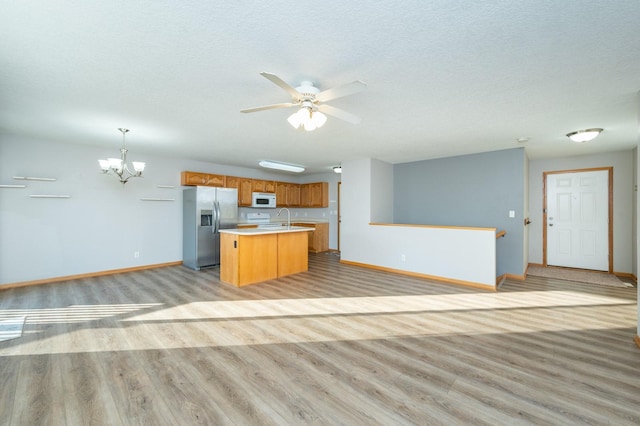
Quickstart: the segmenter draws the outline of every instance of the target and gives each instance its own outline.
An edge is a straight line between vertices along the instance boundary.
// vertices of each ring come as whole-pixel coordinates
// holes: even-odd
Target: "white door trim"
[[[613,187],[613,167],[601,167],[599,168],[580,169],[570,170],[564,170],[543,172],[543,225],[542,223],[543,241],[542,247],[543,251],[543,266],[547,266],[547,188],[547,175],[552,174],[577,173],[595,171],[608,171],[608,212],[609,216],[608,229],[608,272],[613,274]]]

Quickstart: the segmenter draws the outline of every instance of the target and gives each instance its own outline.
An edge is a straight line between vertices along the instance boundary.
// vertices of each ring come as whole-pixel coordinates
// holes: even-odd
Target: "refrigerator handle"
[[[214,201],[213,203],[214,221],[212,229],[212,231],[214,234],[218,232],[220,228],[220,222],[221,216],[219,203],[218,201]]]

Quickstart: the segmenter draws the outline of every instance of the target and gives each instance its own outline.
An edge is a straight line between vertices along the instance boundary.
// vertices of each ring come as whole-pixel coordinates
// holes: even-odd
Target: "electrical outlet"
[[[401,261],[404,262],[406,261],[406,257],[405,254],[401,254]]]
[[[134,258],[138,258],[140,257],[140,253],[139,251],[135,251],[134,254]]]

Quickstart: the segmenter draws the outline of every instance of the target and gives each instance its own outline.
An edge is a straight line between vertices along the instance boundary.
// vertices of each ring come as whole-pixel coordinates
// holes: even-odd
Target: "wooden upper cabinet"
[[[300,184],[285,182],[275,182],[276,196],[277,207],[300,207]]]
[[[276,199],[277,207],[285,207],[288,205],[287,202],[287,189],[288,183],[282,182],[275,182],[276,195]]]
[[[300,207],[301,193],[301,187],[299,184],[291,183],[287,188],[287,205],[290,207]]]
[[[306,184],[302,184],[300,187],[300,207],[310,207],[310,205],[309,186]]]
[[[252,205],[252,192],[276,193],[277,207],[327,208],[329,204],[328,199],[328,182],[320,182],[301,184],[286,182],[280,182],[264,180],[187,171],[182,171],[181,176],[181,185],[190,186],[207,186],[236,188],[238,192],[238,205],[248,207]]]
[[[181,174],[181,185],[186,186],[203,186],[224,187],[226,178],[224,175],[220,175],[197,172],[183,171]]]
[[[252,192],[274,193],[276,192],[275,187],[275,182],[273,181],[269,181],[252,179]]]
[[[328,182],[318,182],[316,183],[311,183],[307,184],[308,188],[310,203],[309,207],[323,207],[325,208],[329,206],[328,199]]]
[[[207,174],[203,173],[192,172],[186,171],[181,172],[181,185],[188,186],[201,185],[205,185],[207,181]]]
[[[315,208],[328,207],[328,182],[317,182],[315,183],[301,184],[301,207],[308,207]]]
[[[251,206],[252,202],[252,180],[248,178],[228,176],[226,178],[226,187],[231,188],[236,188],[238,191],[238,206]]]

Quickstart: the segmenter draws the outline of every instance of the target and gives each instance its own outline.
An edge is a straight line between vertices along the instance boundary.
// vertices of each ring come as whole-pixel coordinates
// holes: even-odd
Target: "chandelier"
[[[134,172],[131,172],[126,163],[126,158],[128,150],[125,147],[125,136],[129,129],[123,128],[117,129],[122,133],[123,137],[122,143],[122,147],[120,150],[121,158],[109,158],[105,160],[102,159],[98,160],[103,174],[108,174],[117,176],[122,184],[126,184],[131,177],[141,177],[141,176],[146,164],[143,162],[132,162]]]
[[[300,110],[290,116],[287,120],[296,129],[302,126],[307,131],[312,131],[323,126],[327,120],[326,115],[314,109],[313,103],[309,101],[303,101]]]

